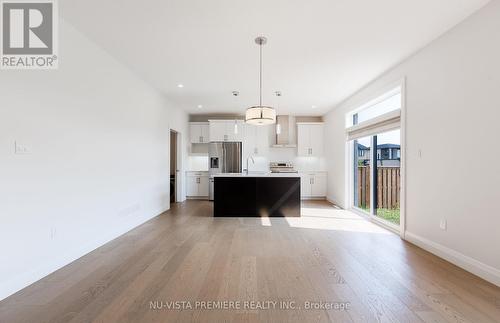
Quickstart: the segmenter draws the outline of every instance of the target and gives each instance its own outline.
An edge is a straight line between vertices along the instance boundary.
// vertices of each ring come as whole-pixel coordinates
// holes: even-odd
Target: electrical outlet
[[[440,229],[442,230],[446,230],[447,228],[447,220],[445,219],[441,219],[440,222]]]

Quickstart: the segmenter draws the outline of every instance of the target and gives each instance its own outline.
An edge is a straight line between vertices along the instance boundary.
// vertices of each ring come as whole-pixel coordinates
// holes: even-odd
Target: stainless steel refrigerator
[[[210,165],[209,171],[211,175],[223,173],[242,173],[242,142],[211,142],[209,148],[209,161]],[[210,181],[209,196],[210,200],[213,200],[214,190],[214,180],[212,176],[210,176]]]

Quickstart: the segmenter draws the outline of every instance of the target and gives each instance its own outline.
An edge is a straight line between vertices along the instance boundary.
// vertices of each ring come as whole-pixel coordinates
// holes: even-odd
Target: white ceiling
[[[264,35],[270,40],[264,48],[264,104],[276,106],[278,114],[321,115],[382,73],[421,48],[488,2],[487,0],[285,0],[88,0],[60,0],[61,16],[152,85],[163,92],[171,101],[191,113],[243,113],[247,107],[258,104],[258,47],[254,42],[255,36]],[[272,96],[277,89],[283,93],[282,98]],[[233,90],[241,91],[238,98],[230,95]],[[181,82],[185,88],[176,87]]]

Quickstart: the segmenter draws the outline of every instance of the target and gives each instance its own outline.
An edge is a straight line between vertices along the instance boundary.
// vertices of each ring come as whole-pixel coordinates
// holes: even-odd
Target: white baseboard
[[[475,259],[465,255],[459,252],[427,239],[407,231],[405,232],[405,240],[412,243],[433,254],[444,259],[469,272],[474,274],[495,285],[500,287],[500,270],[498,269],[483,263]]]
[[[327,196],[326,199],[329,202],[340,208],[345,209],[345,208],[342,203],[341,203],[335,199],[331,197]]]
[[[316,196],[311,196],[307,197],[301,197],[301,200],[326,200],[326,197]]]

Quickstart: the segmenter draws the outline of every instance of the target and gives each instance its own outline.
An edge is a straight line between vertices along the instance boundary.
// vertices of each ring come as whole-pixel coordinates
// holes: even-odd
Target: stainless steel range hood
[[[272,147],[279,148],[293,148],[297,147],[296,142],[296,136],[295,117],[287,115],[278,115],[276,118],[276,139],[275,143]]]

